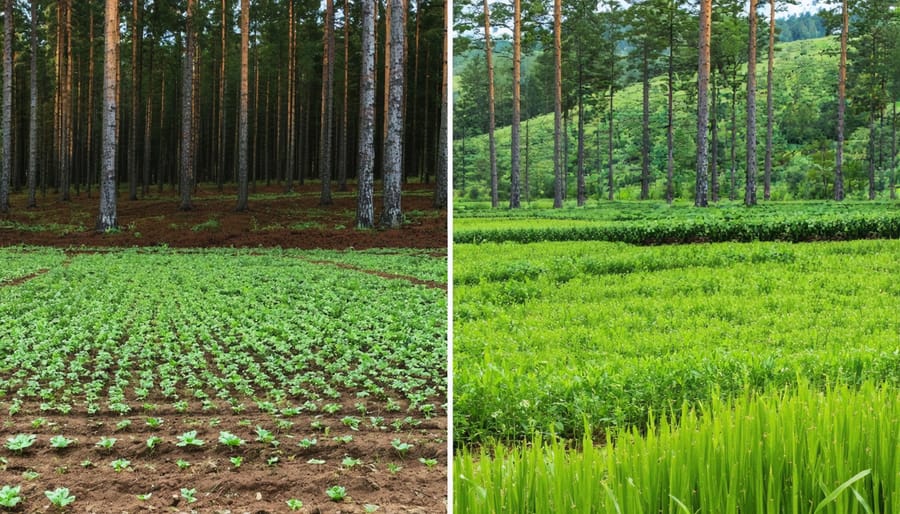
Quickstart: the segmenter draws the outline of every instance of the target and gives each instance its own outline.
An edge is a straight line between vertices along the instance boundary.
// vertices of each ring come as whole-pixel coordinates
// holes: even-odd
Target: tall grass
[[[544,440],[539,434],[530,444],[510,447],[500,444],[475,450],[459,450],[454,463],[454,513],[463,514],[613,513],[618,514],[774,514],[778,513],[835,514],[894,514],[900,511],[900,391],[894,387],[866,382],[858,387],[840,385],[821,391],[805,383],[778,393],[747,393],[730,400],[713,399],[697,409],[685,405],[680,412],[654,418],[643,433],[634,428],[611,434],[611,445],[595,445],[587,434],[578,449],[572,449],[559,439]]]

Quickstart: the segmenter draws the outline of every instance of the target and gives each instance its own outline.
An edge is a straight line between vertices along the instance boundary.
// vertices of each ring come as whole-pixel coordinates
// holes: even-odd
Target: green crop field
[[[782,222],[813,235],[786,239],[815,240],[822,224],[896,217],[893,205],[778,204],[750,210],[732,207],[705,210],[625,203],[622,207],[485,214],[479,208],[454,224],[454,345],[455,509],[457,513],[534,512],[716,513],[775,512],[892,513],[899,507],[900,427],[900,325],[897,316],[900,299],[900,241],[872,240],[791,243],[775,241],[705,243],[685,245],[637,246],[625,242],[581,241],[577,226],[640,227],[652,242],[666,242],[661,226],[668,223],[690,228],[683,240],[697,242],[696,227],[704,223],[737,233]],[[507,233],[503,243],[488,237],[471,238],[481,244],[461,244],[463,235],[479,231]],[[560,241],[534,242],[541,231],[558,231]],[[821,239],[851,238],[851,233]]]

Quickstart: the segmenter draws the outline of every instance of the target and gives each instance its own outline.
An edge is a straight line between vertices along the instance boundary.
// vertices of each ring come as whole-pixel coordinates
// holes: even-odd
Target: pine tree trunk
[[[2,142],[0,148],[2,152],[0,164],[0,212],[5,214],[9,212],[10,206],[9,202],[12,159],[11,151],[12,147],[11,121],[12,115],[12,93],[13,61],[12,56],[13,34],[13,13],[12,0],[5,0],[4,11],[4,37],[3,60],[3,79],[2,98],[3,110],[0,122],[0,131],[2,131]]]
[[[101,232],[117,228],[116,183],[117,121],[117,108],[118,54],[117,50],[119,37],[118,14],[118,0],[106,0],[104,22],[104,42],[105,46],[104,57],[102,130],[102,170],[100,188],[100,211],[96,229]]]
[[[334,11],[333,0],[326,0],[326,12],[324,32],[324,42],[322,80],[319,171],[320,172],[321,188],[320,205],[329,205],[333,204],[331,188],[331,183],[333,156],[333,111],[335,38],[334,33]],[[402,24],[403,17],[400,15],[398,23]],[[402,136],[402,125],[400,131]]]
[[[61,11],[60,20],[63,25],[61,29],[62,40],[59,42],[61,59],[60,78],[61,82],[60,93],[60,138],[59,142],[60,170],[61,181],[60,186],[62,201],[71,201],[70,186],[72,171],[71,165],[72,135],[72,84],[71,17],[71,0],[64,0],[59,4]]]
[[[389,100],[387,108],[387,131],[385,139],[383,182],[383,205],[380,224],[382,228],[399,228],[402,222],[401,191],[403,152],[403,112],[402,105],[404,82],[403,52],[405,36],[402,13],[404,9],[404,0],[390,0],[392,14],[390,25],[390,63]]]
[[[585,157],[585,144],[584,140],[585,132],[584,116],[585,112],[584,107],[582,87],[582,76],[583,72],[581,63],[579,58],[578,87],[578,122],[577,161],[577,204],[579,207],[584,206],[586,199],[585,169],[584,165]]]
[[[129,131],[128,156],[129,200],[137,200],[137,184],[139,175],[137,150],[138,132],[140,125],[141,69],[142,65],[141,59],[142,29],[140,19],[140,12],[141,0],[132,0],[132,39],[131,44],[132,48],[131,71],[132,80],[131,97],[131,117]]]
[[[241,0],[241,22],[240,93],[239,122],[239,139],[238,146],[239,150],[238,165],[238,202],[236,210],[240,213],[248,209],[248,157],[249,153],[248,138],[249,71],[249,0]]]
[[[295,76],[296,50],[296,41],[294,13],[294,0],[288,0],[288,57],[287,100],[286,155],[285,172],[286,182],[285,191],[290,193],[293,189],[293,182],[295,162],[294,162],[296,139],[296,125],[295,121],[296,115],[296,80]]]
[[[530,148],[530,139],[529,124],[530,118],[526,118],[525,125],[525,134],[524,157],[524,194],[526,202],[530,202],[530,156],[529,152]]]
[[[217,134],[217,147],[218,153],[216,167],[217,185],[220,192],[224,189],[225,163],[225,127],[226,125],[225,120],[226,114],[225,110],[226,70],[225,66],[227,58],[226,39],[226,24],[227,0],[222,0],[221,10],[220,45],[220,57],[218,95],[219,104]]]
[[[183,62],[182,85],[182,121],[180,190],[181,197],[180,210],[192,210],[191,194],[194,177],[194,162],[192,148],[193,124],[193,75],[194,53],[193,19],[195,0],[187,0],[186,29],[184,42],[185,48],[185,54]]]
[[[491,200],[492,208],[496,208],[499,206],[498,183],[496,156],[495,127],[496,127],[495,116],[495,97],[494,78],[493,55],[491,39],[490,12],[489,4],[488,0],[483,0],[485,51],[487,69],[488,87],[488,112],[489,120],[488,131],[491,189]]]
[[[667,177],[666,198],[667,204],[671,205],[674,199],[674,106],[674,61],[675,41],[673,15],[674,5],[670,5],[668,13],[669,47],[667,78]],[[715,106],[715,97],[712,102]]]
[[[775,0],[769,0],[770,13],[769,28],[768,53],[767,76],[767,117],[766,142],[764,168],[764,200],[769,200],[771,195],[772,155],[773,149],[773,134],[774,112],[773,87],[774,54],[776,21],[775,18]]]
[[[892,200],[896,199],[895,181],[897,150],[897,143],[896,126],[897,116],[896,107],[897,101],[892,99],[892,131],[891,170],[889,176],[889,191],[890,199]]]
[[[747,72],[747,107],[746,162],[745,205],[752,206],[757,204],[756,187],[756,180],[758,167],[757,158],[756,111],[756,91],[757,87],[756,74],[757,50],[757,0],[750,0],[749,15],[748,59]]]
[[[94,92],[93,94],[95,62],[94,53],[94,14],[92,9],[89,18],[89,50],[88,93],[87,121],[86,166],[86,179],[87,197],[91,199],[91,193],[92,179],[95,171],[94,160],[93,135],[94,103]],[[37,3],[37,0],[33,0],[33,5]]]
[[[444,14],[443,21],[444,32],[443,37],[442,66],[441,100],[438,153],[435,180],[435,192],[433,206],[438,209],[446,209],[448,204],[448,128],[447,124],[448,106],[448,35],[446,28],[450,17],[449,10],[450,5],[448,0],[443,1],[443,10]]]
[[[840,38],[840,53],[838,87],[837,135],[836,150],[835,182],[834,183],[834,199],[841,202],[844,198],[844,190],[842,166],[843,162],[844,132],[844,123],[846,104],[846,80],[848,27],[849,23],[848,4],[848,0],[842,0],[842,26]]]
[[[737,92],[733,85],[732,87],[731,96],[731,111],[730,134],[730,185],[729,200],[734,201],[736,198],[736,132],[736,100]],[[734,79],[731,84],[735,84]]]
[[[711,15],[712,7],[711,0],[701,0],[700,6],[699,27],[698,92],[698,120],[697,143],[697,171],[695,195],[695,207],[708,207],[708,159],[707,136],[709,115],[708,92],[709,86],[710,58]]]
[[[374,1],[362,1],[362,25],[361,29],[362,37],[360,54],[361,58],[359,117],[359,141],[358,145],[359,161],[356,225],[362,229],[374,227],[374,154],[375,96],[375,30]]]
[[[38,80],[37,76],[38,28],[38,17],[39,13],[37,0],[31,0],[31,25],[30,46],[31,50],[30,63],[30,106],[29,137],[29,156],[27,176],[27,183],[28,193],[27,208],[36,208],[36,190],[38,147]],[[88,147],[90,143],[90,121],[88,127]],[[93,78],[93,69],[89,76]]]
[[[563,137],[561,124],[562,120],[562,77],[561,73],[562,63],[561,36],[561,0],[554,0],[554,53],[555,57],[554,72],[554,170],[555,183],[553,208],[559,208],[563,207],[563,179],[562,162],[563,158],[562,137]]]
[[[611,83],[609,91],[609,105],[607,134],[608,144],[607,143],[608,159],[607,165],[608,167],[607,182],[608,200],[613,201],[615,197],[614,184],[614,168],[613,161],[614,139],[614,85]]]
[[[338,171],[339,191],[347,191],[348,146],[349,128],[349,59],[349,21],[350,17],[349,4],[349,0],[344,0],[343,11],[344,20],[343,33],[344,61],[343,74],[343,97],[342,108],[341,139],[338,157]],[[417,12],[417,24],[419,16]]]
[[[520,169],[519,153],[520,149],[520,88],[521,66],[521,0],[513,0],[514,6],[513,69],[513,98],[511,136],[511,168],[510,191],[510,208],[520,208],[520,203],[519,177]]]
[[[649,174],[650,162],[650,130],[649,126],[650,108],[650,87],[649,64],[649,42],[645,41],[643,43],[641,69],[642,67],[642,129],[641,152],[642,167],[641,176],[641,188],[640,199],[645,200],[649,199],[649,184],[650,178]]]
[[[876,195],[875,186],[875,149],[876,151],[875,138],[876,129],[875,124],[875,114],[870,112],[869,133],[868,180],[868,200],[874,200]]]
[[[712,109],[710,118],[711,142],[710,174],[711,184],[711,199],[713,203],[718,203],[720,196],[719,168],[718,164],[719,158],[719,138],[718,129],[719,107],[719,90],[716,79],[717,75],[714,71],[711,78],[712,86]]]

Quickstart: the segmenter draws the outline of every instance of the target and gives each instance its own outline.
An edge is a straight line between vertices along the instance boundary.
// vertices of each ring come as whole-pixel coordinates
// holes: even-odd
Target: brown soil
[[[162,195],[154,189],[148,198],[129,202],[121,192],[118,201],[119,233],[97,233],[94,229],[99,203],[96,193],[90,198],[83,192],[67,203],[48,193],[47,199],[38,199],[38,209],[25,209],[25,195],[19,194],[11,196],[11,212],[0,219],[0,246],[24,244],[60,247],[122,247],[168,245],[172,247],[272,247],[293,248],[362,249],[380,247],[424,248],[447,248],[447,211],[432,208],[432,186],[408,183],[402,202],[407,222],[399,230],[355,229],[356,191],[334,193],[334,205],[320,207],[318,185],[307,184],[286,195],[280,186],[258,187],[255,195],[251,195],[249,212],[235,213],[236,196],[233,188],[220,193],[213,185],[201,185],[193,197],[194,209],[180,212],[177,194],[167,189]],[[376,222],[382,199],[376,195]]]
[[[286,501],[294,497],[304,503],[303,513],[363,513],[367,504],[379,506],[377,512],[420,514],[446,512],[447,459],[446,454],[447,422],[443,416],[425,420],[416,428],[397,432],[388,425],[385,431],[376,430],[364,422],[356,432],[334,420],[327,435],[310,428],[311,416],[302,415],[291,418],[295,425],[276,436],[281,444],[276,449],[255,440],[254,428],[259,425],[273,430],[272,418],[264,413],[247,415],[195,413],[178,414],[173,411],[153,413],[165,421],[159,429],[153,431],[145,424],[146,416],[131,415],[132,425],[121,431],[114,430],[121,417],[79,414],[43,416],[48,422],[36,429],[31,422],[38,416],[7,417],[0,433],[3,439],[21,433],[38,435],[37,443],[20,455],[3,448],[2,453],[8,462],[0,475],[0,485],[21,485],[23,502],[15,512],[39,513],[56,511],[44,495],[44,491],[66,486],[76,498],[66,512],[109,514],[148,512],[250,513],[254,514],[290,512]],[[177,435],[195,429],[206,444],[194,450],[176,447]],[[225,447],[217,442],[220,430],[231,431],[247,442],[237,451]],[[50,448],[49,439],[58,434],[78,440],[73,447],[62,450]],[[325,489],[337,485],[345,486],[348,498],[341,502],[330,501]],[[403,457],[390,444],[395,437],[415,446]],[[111,451],[99,449],[94,445],[104,436],[118,439]],[[117,459],[130,460],[129,469],[117,473],[109,463]],[[181,495],[181,488],[196,489],[196,503],[188,503]],[[152,436],[159,436],[164,440],[153,452],[147,449],[146,440]],[[306,450],[296,445],[302,438],[318,438],[318,444]],[[340,465],[345,456],[361,459],[361,463],[348,470]],[[350,443],[336,442],[334,436],[353,435]],[[430,468],[417,459],[437,459],[437,464]],[[244,457],[238,469],[229,460],[233,456]],[[181,470],[176,462],[183,459],[191,465]],[[270,467],[266,461],[277,455],[278,463]],[[309,459],[323,459],[325,464],[309,464]],[[391,473],[388,463],[402,467]],[[36,478],[25,478],[27,472],[37,472]],[[148,500],[137,498],[151,492]]]

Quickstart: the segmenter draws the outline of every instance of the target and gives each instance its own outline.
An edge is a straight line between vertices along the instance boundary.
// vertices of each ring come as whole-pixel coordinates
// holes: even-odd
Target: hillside
[[[833,136],[836,116],[837,40],[832,37],[782,43],[776,47],[774,76],[773,199],[824,198],[830,190],[830,176],[834,163]],[[615,191],[618,199],[634,198],[639,194],[641,115],[641,84],[636,82],[615,94],[613,163]],[[728,199],[733,169],[737,197],[742,194],[745,156],[746,96],[741,77],[746,71],[739,71],[735,103],[734,165],[732,161],[731,137],[732,91],[719,83],[718,104],[718,169],[722,197]],[[553,195],[553,114],[546,114],[522,121],[522,152],[523,179],[528,181],[528,197],[533,199]],[[680,81],[695,90],[675,90],[675,173],[676,198],[693,197],[696,127],[696,85],[690,77],[682,77]],[[454,186],[457,196],[473,200],[489,195],[489,163],[486,134],[463,138],[457,129],[454,144]],[[607,101],[592,97],[585,114],[585,166],[589,196],[606,196],[607,150]],[[662,75],[651,80],[651,197],[659,199],[664,197],[666,165],[666,80]],[[861,195],[865,185],[864,167],[868,129],[858,129],[860,122],[849,116],[845,154],[848,195]],[[766,62],[764,54],[758,65],[758,130],[760,175],[763,162],[766,120]],[[568,116],[567,181],[568,197],[574,196],[577,155],[577,111],[573,109]],[[508,192],[510,127],[499,127],[496,133],[501,199]]]

